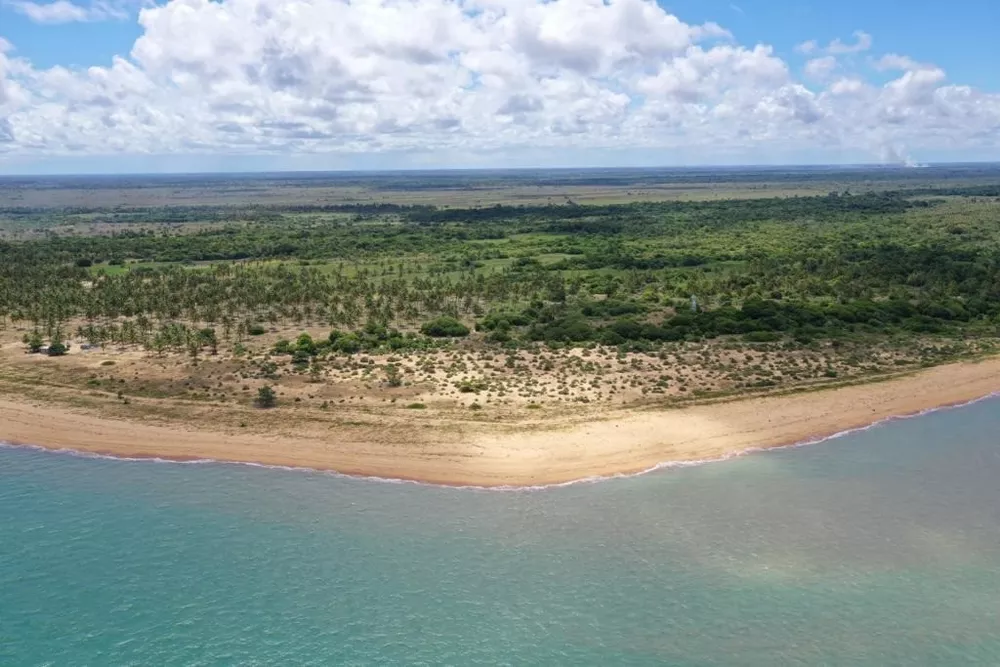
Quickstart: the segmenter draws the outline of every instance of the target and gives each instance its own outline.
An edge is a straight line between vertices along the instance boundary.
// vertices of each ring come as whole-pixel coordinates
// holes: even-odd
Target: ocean
[[[344,478],[336,475],[235,465],[120,461],[0,447],[0,665],[952,665],[1000,665],[1000,398],[958,408],[891,423],[815,445],[762,452],[706,465],[665,469],[643,476],[530,491],[486,491]]]

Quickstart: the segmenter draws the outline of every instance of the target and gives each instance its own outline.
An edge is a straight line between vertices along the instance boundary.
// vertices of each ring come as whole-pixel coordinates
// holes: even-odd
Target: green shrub
[[[25,334],[23,341],[31,353],[39,353],[44,344],[44,341],[39,331],[35,330],[30,334]]]
[[[456,386],[461,393],[479,393],[487,388],[487,384],[481,380],[464,380],[456,384]]]
[[[57,342],[53,341],[48,348],[48,356],[61,356],[65,355],[68,350],[68,346],[61,342],[62,341]]]
[[[744,334],[743,338],[748,342],[762,343],[773,342],[780,340],[780,335],[774,332],[768,331],[752,331]]]
[[[303,352],[311,356],[315,355],[317,350],[317,346],[310,335],[310,334],[304,332],[297,338],[295,346],[296,351]]]
[[[426,335],[433,337],[462,337],[467,336],[470,332],[469,328],[453,317],[447,316],[441,316],[425,323],[421,328],[421,332]]]
[[[356,334],[351,333],[338,337],[333,344],[333,348],[338,351],[347,354],[352,354],[358,352],[362,346],[361,341]]]
[[[403,382],[403,376],[398,365],[394,364],[387,364],[385,368],[386,381],[389,387],[400,387]]]
[[[266,385],[258,389],[256,404],[262,408],[272,408],[276,406],[277,402],[277,397],[272,387]]]

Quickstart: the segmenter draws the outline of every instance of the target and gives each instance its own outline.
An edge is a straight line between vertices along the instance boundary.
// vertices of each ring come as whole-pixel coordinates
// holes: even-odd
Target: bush
[[[26,334],[23,339],[23,342],[27,345],[29,352],[34,354],[40,352],[44,344],[43,338],[39,332],[35,329],[30,335]]]
[[[262,408],[272,408],[276,406],[277,402],[277,397],[272,387],[266,385],[258,389],[256,404]]]
[[[248,334],[252,336],[257,336],[262,335],[266,333],[265,327],[259,324],[253,324],[248,329]]]
[[[511,335],[507,329],[498,329],[491,332],[485,337],[488,342],[499,343],[505,343],[511,341]]]
[[[48,346],[48,356],[62,356],[66,354],[68,350],[68,346],[59,340],[55,340]]]
[[[644,337],[644,329],[642,324],[634,320],[628,319],[621,319],[614,322],[610,327],[612,331],[623,339],[628,340],[636,340]]]
[[[593,340],[596,332],[582,316],[575,314],[558,318],[546,324],[537,324],[532,326],[528,333],[528,338],[537,341],[543,341],[550,345],[554,342],[580,342]]]
[[[314,356],[317,351],[317,345],[309,334],[304,332],[298,336],[295,346],[297,351],[305,352],[308,356]]]
[[[453,317],[447,316],[442,316],[427,322],[421,328],[421,332],[426,335],[434,337],[462,337],[467,336],[470,332],[469,328]]]
[[[752,331],[744,334],[744,339],[748,342],[764,343],[769,342],[774,342],[780,340],[780,335],[771,331]]]
[[[455,385],[461,393],[479,393],[487,389],[487,383],[481,380],[462,380]]]
[[[403,382],[403,378],[402,373],[396,364],[388,364],[385,368],[386,381],[389,387],[400,387]]]
[[[361,348],[361,342],[356,334],[349,334],[338,337],[333,344],[334,349],[345,354],[352,354],[359,351]]]

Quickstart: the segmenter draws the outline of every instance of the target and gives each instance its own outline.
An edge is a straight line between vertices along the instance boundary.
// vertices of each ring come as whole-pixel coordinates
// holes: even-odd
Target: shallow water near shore
[[[0,665],[71,664],[669,664],[673,665],[1000,664],[1000,413],[1000,398],[960,408],[894,422],[813,446],[764,452],[709,465],[668,469],[644,476],[542,490],[505,493],[356,480],[323,474],[219,464],[184,465],[82,458],[24,449],[0,449]]]

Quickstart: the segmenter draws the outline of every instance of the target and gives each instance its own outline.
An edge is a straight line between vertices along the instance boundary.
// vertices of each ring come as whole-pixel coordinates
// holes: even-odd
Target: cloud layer
[[[717,24],[689,25],[647,0],[417,0],[174,0],[138,13],[143,33],[130,51],[105,67],[40,69],[18,56],[12,45],[0,39],[0,156],[26,155],[375,153],[450,154],[579,148],[663,150],[665,164],[676,151],[726,158],[759,151],[860,151],[876,159],[908,149],[1000,148],[1000,96],[948,82],[943,70],[898,54],[867,58],[874,40],[859,30],[851,40],[799,45],[811,58],[797,79],[791,66],[765,45],[742,46]],[[58,0],[45,12],[95,11]],[[872,75],[888,73],[889,82],[874,84]]]
[[[130,15],[120,0],[98,0],[89,5],[80,5],[67,0],[54,0],[50,2],[35,2],[31,0],[8,0],[4,5],[25,16],[36,23],[45,24],[58,24],[80,22],[91,22],[109,20],[126,20]]]

